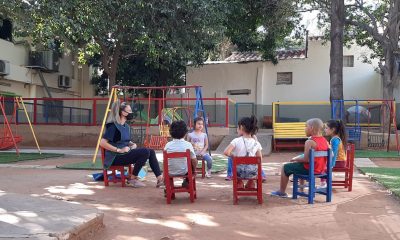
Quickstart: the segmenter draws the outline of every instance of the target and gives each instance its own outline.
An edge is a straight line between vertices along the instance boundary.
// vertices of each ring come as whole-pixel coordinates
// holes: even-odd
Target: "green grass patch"
[[[103,170],[102,166],[101,159],[97,159],[94,165],[93,166],[92,161],[88,161],[76,163],[70,163],[63,165],[57,166],[57,168],[65,169],[86,170]],[[213,163],[212,172],[215,173],[220,172],[226,170],[227,162],[227,158],[221,155],[213,155]],[[161,169],[162,171],[163,165],[162,161],[158,161]],[[146,165],[149,170],[150,168],[148,164],[148,162]]]
[[[365,174],[369,176],[373,179],[377,181],[392,192],[396,196],[400,197],[400,168],[387,168],[377,167],[373,167],[371,168],[360,168],[361,171]]]
[[[227,164],[227,157],[225,157],[222,155],[212,155],[213,160],[212,167],[212,173],[217,173],[226,170]],[[159,162],[161,170],[163,169],[163,164],[160,160]],[[201,165],[201,161],[199,161],[198,167],[202,166]],[[148,169],[150,169],[149,167]]]
[[[356,150],[355,155],[355,157],[360,158],[399,158],[400,156],[399,156],[397,151],[389,151],[389,152],[382,150],[383,151],[365,150]]]
[[[100,170],[104,169],[102,167],[101,159],[97,159],[95,163],[96,164],[92,164],[92,161],[88,161],[75,163],[69,163],[64,165],[58,166],[56,167],[59,168],[63,169],[82,170]]]
[[[15,153],[11,152],[0,152],[0,164],[12,163],[15,162],[33,160],[47,159],[51,158],[60,157],[64,155],[65,154],[47,153],[41,153],[43,154],[35,153],[20,153],[19,156]]]

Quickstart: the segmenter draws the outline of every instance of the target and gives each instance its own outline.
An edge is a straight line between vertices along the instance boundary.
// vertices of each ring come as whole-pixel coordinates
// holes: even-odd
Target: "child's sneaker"
[[[232,176],[228,176],[224,179],[227,181],[232,181],[233,177],[232,179]]]
[[[283,193],[279,191],[273,191],[272,193],[271,191],[271,196],[275,196],[283,198],[287,198],[288,196],[288,194],[287,193]]]
[[[146,187],[145,186],[145,184],[140,181],[141,180],[136,179],[132,179],[128,181],[129,186],[136,188]]]
[[[266,183],[267,182],[267,178],[266,177],[262,177],[262,183]]]
[[[206,170],[205,178],[206,177],[207,178],[211,178],[212,177],[211,174],[211,169],[210,169]]]
[[[320,186],[318,187],[321,188],[327,188],[327,183],[325,182],[321,182]]]
[[[189,184],[189,182],[187,178],[184,178],[184,179],[182,183],[182,187],[184,188],[188,188]]]

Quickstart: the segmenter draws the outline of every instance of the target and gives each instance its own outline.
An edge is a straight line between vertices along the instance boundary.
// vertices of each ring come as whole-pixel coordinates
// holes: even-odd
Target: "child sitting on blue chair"
[[[322,135],[322,131],[324,126],[322,120],[315,118],[309,119],[306,123],[305,133],[310,138],[305,142],[304,151],[304,156],[302,159],[301,157],[292,159],[290,163],[285,163],[281,171],[281,175],[280,188],[278,191],[271,192],[271,195],[275,196],[284,197],[288,197],[286,191],[287,185],[289,181],[289,176],[293,174],[299,174],[308,175],[309,171],[309,153],[310,149],[314,149],[316,151],[326,151],[329,149],[329,145],[326,139]],[[326,157],[317,157],[316,155],[315,160],[314,174],[320,174],[326,172]]]

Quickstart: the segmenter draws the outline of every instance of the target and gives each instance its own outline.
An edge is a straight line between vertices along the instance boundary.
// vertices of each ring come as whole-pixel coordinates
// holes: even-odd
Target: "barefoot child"
[[[197,157],[197,159],[204,159],[207,163],[206,175],[204,175],[208,178],[211,178],[212,158],[211,157],[207,152],[209,143],[208,142],[207,134],[203,133],[202,131],[204,127],[204,120],[202,117],[198,117],[194,119],[194,131],[188,134],[187,140],[192,144]]]
[[[252,135],[257,132],[257,121],[254,115],[250,118],[246,116],[239,121],[237,130],[239,137],[232,140],[232,141],[225,150],[224,153],[226,156],[231,157],[238,156],[236,157],[251,156],[255,156],[262,157],[261,152],[262,148],[260,143],[254,139]],[[257,165],[242,165],[238,165],[237,172],[239,178],[255,178],[257,175]],[[254,188],[255,184],[254,180],[248,180],[245,187],[248,188]],[[238,187],[243,188],[244,183],[240,179],[238,182]]]
[[[293,174],[308,174],[309,168],[309,150],[313,149],[316,151],[326,151],[329,147],[328,143],[322,135],[323,126],[323,122],[317,118],[309,119],[306,123],[305,133],[310,138],[305,142],[304,151],[304,156],[302,159],[301,157],[292,159],[290,163],[285,163],[281,171],[281,175],[280,188],[278,191],[271,192],[271,195],[275,196],[284,197],[288,197],[286,191],[287,185],[289,181],[289,176]],[[323,173],[326,169],[326,157],[315,157],[314,173],[317,174]]]

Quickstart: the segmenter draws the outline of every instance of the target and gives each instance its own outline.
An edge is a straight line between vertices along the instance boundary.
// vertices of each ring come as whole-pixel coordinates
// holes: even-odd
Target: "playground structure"
[[[360,142],[361,140],[362,130],[367,130],[367,147],[370,149],[376,149],[381,150],[386,149],[386,151],[390,151],[390,138],[391,134],[395,134],[396,144],[396,149],[400,155],[400,150],[397,126],[396,122],[396,104],[394,100],[374,99],[366,100],[332,100],[332,110],[331,114],[333,119],[339,119],[345,122],[349,141]]]
[[[22,136],[18,135],[17,112],[22,108],[24,112],[37,147],[40,154],[41,151],[33,128],[22,97],[11,93],[0,93],[0,106],[1,116],[3,119],[3,127],[0,131],[0,150],[7,150],[15,148],[17,156],[19,152],[18,144],[23,140]],[[14,131],[11,125],[13,124],[14,126]]]
[[[273,109],[274,151],[283,148],[303,147],[304,140],[307,138],[304,131],[305,122],[308,118],[317,117],[325,121],[330,118],[344,120],[349,142],[361,143],[362,130],[367,133],[367,148],[376,150],[383,149],[389,151],[390,147],[390,136],[395,133],[396,143],[396,149],[400,154],[400,149],[398,135],[398,131],[396,125],[396,109],[394,100],[371,99],[369,100],[335,100],[331,102],[326,102],[273,102]]]
[[[208,137],[208,118],[204,106],[201,88],[200,86],[166,86],[154,87],[132,86],[114,86],[111,90],[98,139],[94,156],[93,157],[93,162],[95,162],[99,148],[99,144],[103,133],[107,117],[110,110],[111,103],[118,100],[131,101],[138,106],[131,105],[134,113],[137,108],[136,115],[143,119],[143,113],[139,112],[141,103],[140,100],[145,100],[142,98],[126,98],[126,91],[135,91],[139,90],[147,92],[147,112],[144,138],[141,139],[144,146],[153,149],[163,149],[168,140],[169,123],[175,120],[183,119],[181,115],[177,114],[178,111],[182,111],[186,113],[186,120],[189,124],[187,126],[192,127],[192,120],[191,116],[193,113],[193,118],[200,116],[205,119],[205,131]],[[158,101],[158,112],[161,113],[158,117],[159,135],[154,135],[150,134],[150,127],[156,125],[155,123],[151,124],[151,101]],[[166,107],[166,100],[186,101],[188,102],[194,100],[195,104],[193,109],[190,108],[188,103],[187,106],[175,106],[171,108]],[[168,98],[166,94],[172,90],[180,89],[186,89],[183,91],[187,94],[187,98]],[[133,130],[134,134],[143,134],[143,125],[141,124],[139,129]],[[152,97],[152,92],[156,91],[161,91],[161,97]],[[190,89],[194,90],[195,98],[190,98],[189,93]],[[224,99],[215,99],[218,100],[226,100]],[[123,99],[119,98],[123,95]]]
[[[323,115],[329,115],[329,102],[273,102],[273,108],[272,113],[273,117],[273,139],[274,151],[278,151],[278,149],[283,148],[304,148],[304,143],[307,138],[305,134],[305,127],[307,119],[311,116],[320,118],[323,120],[328,120]],[[316,108],[322,106],[321,111],[317,111],[316,112]],[[316,114],[320,112],[321,116]],[[301,111],[297,110],[301,107]]]

